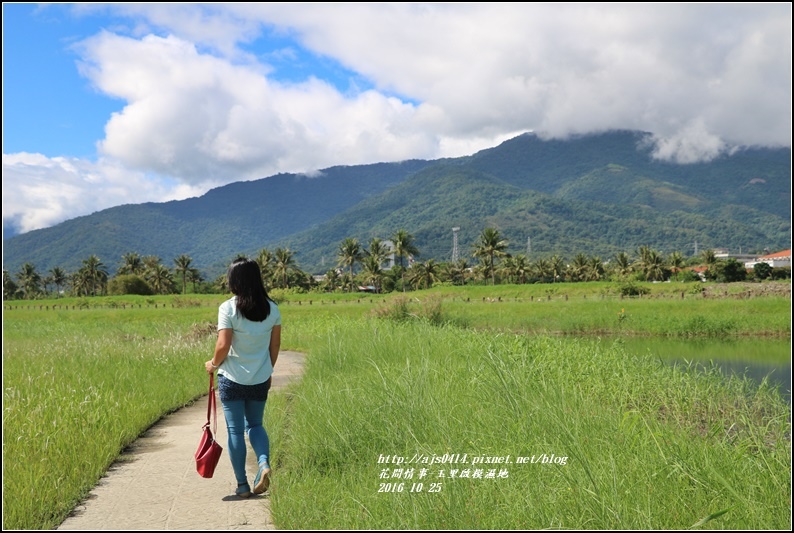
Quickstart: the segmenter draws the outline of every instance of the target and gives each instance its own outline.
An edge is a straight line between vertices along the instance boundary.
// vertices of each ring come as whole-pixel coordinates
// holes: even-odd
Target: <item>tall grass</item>
[[[730,301],[616,300],[554,295],[543,300],[476,300],[474,291],[449,294],[443,290],[383,297],[291,296],[280,304],[284,318],[283,347],[309,352],[308,374],[294,395],[273,395],[269,411],[278,470],[273,498],[275,518],[280,528],[359,528],[686,527],[730,508],[707,526],[776,528],[786,523],[790,477],[788,408],[768,386],[755,389],[744,382],[690,372],[626,354],[621,347],[525,335],[541,332],[614,332],[684,336],[687,331],[790,334],[790,300],[770,298]],[[47,529],[57,526],[127,446],[161,416],[204,394],[203,364],[215,344],[211,331],[222,296],[194,295],[190,299],[126,297],[8,303],[3,320],[3,529]],[[507,479],[403,479],[405,491],[421,481],[423,492],[376,493],[380,483],[401,481],[379,477],[387,465],[377,463],[378,456],[410,453],[531,456],[546,453],[569,457],[567,464],[509,464]],[[374,318],[402,309],[394,321]],[[482,332],[443,324],[451,323],[489,330]],[[442,491],[430,494],[430,483],[442,483]]]
[[[703,520],[709,527],[783,529],[790,525],[790,410],[775,390],[712,374],[694,373],[623,352],[618,344],[605,348],[593,342],[475,332],[454,327],[437,327],[422,319],[410,321],[327,319],[311,346],[310,366],[279,424],[273,419],[276,467],[273,510],[277,526],[284,529],[515,529],[519,528],[644,529],[688,528]],[[567,457],[566,465],[550,463],[496,465],[495,478],[449,478],[451,469],[475,471],[471,457],[539,457]],[[432,465],[379,463],[379,458],[396,456],[409,460],[416,455],[468,454],[469,464]],[[412,477],[393,477],[397,468],[414,468]],[[402,483],[402,492],[378,492],[385,486],[394,491]],[[440,483],[439,492],[429,492],[433,483]],[[427,467],[426,477],[420,478],[420,467]],[[410,491],[422,482],[422,492]]]
[[[109,310],[44,314],[17,310],[4,318],[3,394],[3,529],[48,529],[57,526],[96,483],[123,449],[163,415],[187,404],[205,392],[206,382],[202,377],[201,368],[214,343],[205,331],[177,325],[186,319],[167,312],[160,321],[151,311]]]

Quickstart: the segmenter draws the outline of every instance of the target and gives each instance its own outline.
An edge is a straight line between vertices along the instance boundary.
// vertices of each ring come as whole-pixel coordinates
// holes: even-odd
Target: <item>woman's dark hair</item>
[[[234,261],[228,269],[227,277],[229,289],[236,297],[236,307],[246,319],[257,322],[265,320],[270,314],[269,298],[263,283],[259,266],[255,261],[245,258],[241,258]]]

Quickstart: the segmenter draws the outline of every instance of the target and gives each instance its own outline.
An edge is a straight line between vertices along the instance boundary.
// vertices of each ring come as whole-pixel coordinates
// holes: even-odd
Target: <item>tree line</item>
[[[261,249],[253,259],[259,264],[266,288],[298,292],[319,291],[325,292],[366,290],[373,292],[385,292],[427,289],[435,285],[555,283],[609,280],[616,281],[697,281],[702,279],[726,282],[772,279],[790,279],[790,268],[773,268],[765,263],[757,263],[751,272],[735,259],[718,259],[713,250],[705,250],[697,257],[686,258],[679,251],[665,255],[647,246],[640,246],[632,256],[622,251],[607,259],[582,253],[577,254],[569,261],[558,255],[531,260],[526,254],[509,255],[507,241],[496,228],[489,227],[482,230],[468,257],[448,262],[438,262],[434,259],[419,261],[420,252],[413,235],[401,228],[385,240],[374,238],[365,245],[355,238],[345,238],[337,247],[337,264],[322,276],[314,276],[301,270],[295,261],[295,252],[287,248]],[[114,276],[96,255],[90,255],[74,273],[68,273],[58,266],[41,275],[31,263],[24,263],[15,276],[3,269],[3,292],[5,300],[48,298],[53,291],[55,295],[86,296],[133,294],[145,295],[187,293],[227,293],[225,274],[211,281],[205,280],[201,272],[192,266],[192,258],[184,254],[177,256],[169,269],[159,257],[126,253]],[[699,274],[693,266],[703,266]]]

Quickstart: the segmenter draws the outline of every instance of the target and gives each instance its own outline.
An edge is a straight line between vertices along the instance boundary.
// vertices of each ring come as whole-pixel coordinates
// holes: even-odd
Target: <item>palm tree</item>
[[[646,280],[651,281],[664,281],[669,276],[669,270],[665,264],[664,260],[661,254],[654,250],[650,250],[646,258],[644,269]]]
[[[465,259],[458,259],[458,261],[445,263],[441,265],[441,276],[443,281],[449,281],[454,285],[464,285],[466,280],[466,276],[469,266]]]
[[[513,275],[517,277],[520,284],[525,284],[527,275],[530,271],[531,267],[531,263],[525,254],[518,254],[511,258],[512,267],[511,268]]]
[[[274,265],[273,272],[274,276],[282,279],[283,287],[288,288],[289,284],[288,275],[290,271],[296,268],[294,257],[294,252],[288,248],[277,248],[274,253]]]
[[[196,293],[196,284],[200,283],[204,281],[204,279],[201,273],[198,269],[192,268],[187,273],[188,282],[189,280],[193,287],[193,292]]]
[[[596,256],[592,256],[588,261],[585,277],[586,281],[599,281],[605,272],[603,263],[600,257]]]
[[[495,259],[506,256],[507,241],[502,239],[498,230],[494,228],[484,228],[481,234],[478,241],[474,246],[473,256],[476,258],[487,257],[489,258],[492,285],[495,285]]]
[[[52,283],[52,279],[51,276],[45,276],[41,278],[41,285],[43,289],[44,296],[45,298],[49,298],[49,288]]]
[[[141,261],[143,264],[143,271],[142,273],[145,277],[147,271],[157,268],[161,263],[161,258],[157,256],[153,255],[142,256]]]
[[[678,251],[673,251],[668,257],[667,263],[671,269],[672,273],[676,275],[676,280],[678,274],[683,268],[686,262],[682,253]]]
[[[389,254],[389,249],[385,243],[381,239],[377,238],[374,238],[370,240],[369,248],[366,252],[367,255],[373,257],[377,260],[380,265],[385,261]]]
[[[17,291],[18,287],[11,277],[7,270],[3,269],[3,300],[9,300],[13,298]]]
[[[167,294],[172,291],[173,285],[173,279],[171,270],[159,263],[147,270],[147,281],[152,288],[155,294]]]
[[[87,296],[91,294],[92,284],[85,269],[79,269],[70,276],[70,282],[72,294],[74,296]]]
[[[378,293],[380,291],[383,275],[383,271],[381,265],[382,260],[378,257],[374,255],[369,255],[362,260],[363,278],[365,283],[373,285]]]
[[[271,285],[273,274],[273,267],[274,257],[272,252],[265,248],[263,248],[257,253],[256,261],[259,265],[264,285],[268,289]]]
[[[419,255],[419,250],[415,245],[413,236],[403,229],[398,229],[391,238],[394,248],[395,255],[400,258],[400,264],[402,276],[403,292],[405,292],[405,281],[403,257],[409,258],[409,257]]]
[[[126,274],[139,275],[143,273],[145,266],[142,258],[136,253],[133,252],[122,255],[123,264],[117,271],[118,274]]]
[[[626,252],[619,252],[614,256],[615,264],[613,268],[614,272],[620,276],[624,276],[628,275],[631,271],[631,262],[629,257]]]
[[[325,288],[328,292],[332,292],[339,288],[340,284],[340,279],[339,272],[335,269],[329,269],[326,273],[324,282]]]
[[[585,254],[580,252],[574,258],[574,259],[567,269],[568,279],[571,281],[585,281],[589,264],[589,260]]]
[[[636,250],[637,258],[632,265],[632,270],[636,271],[645,272],[646,270],[646,266],[648,262],[651,250],[651,248],[646,245],[642,245]]]
[[[191,269],[192,258],[188,255],[182,254],[174,259],[175,267],[175,272],[181,275],[183,283],[183,287],[182,294],[186,293],[187,276]]]
[[[60,294],[60,290],[62,286],[65,286],[68,280],[68,277],[65,271],[59,267],[54,267],[49,271],[52,282],[56,287],[56,298],[59,298]]]
[[[555,254],[549,260],[549,271],[552,277],[552,281],[556,283],[556,280],[562,276],[565,270],[565,263],[563,258]]]
[[[105,266],[97,256],[93,254],[83,261],[83,265],[81,269],[84,273],[86,279],[91,289],[91,295],[96,297],[97,291],[97,285],[99,285],[101,289],[106,284],[108,275]]]
[[[433,283],[439,281],[439,268],[437,263],[432,259],[430,259],[423,263],[415,263],[409,271],[409,281],[417,288],[422,288],[427,289],[431,287]]]
[[[549,261],[543,258],[539,258],[532,266],[532,270],[536,276],[542,280],[552,277],[552,271],[551,266]]]
[[[41,277],[36,270],[35,266],[28,262],[25,262],[22,266],[17,275],[17,279],[23,290],[25,299],[31,299],[40,291]]]
[[[703,261],[707,267],[710,267],[717,263],[716,252],[712,249],[702,250],[701,256]]]
[[[338,264],[343,267],[345,266],[349,267],[350,279],[350,293],[352,290],[353,268],[356,262],[362,261],[363,253],[359,241],[355,238],[345,238],[343,242],[339,246],[337,255],[338,259]]]

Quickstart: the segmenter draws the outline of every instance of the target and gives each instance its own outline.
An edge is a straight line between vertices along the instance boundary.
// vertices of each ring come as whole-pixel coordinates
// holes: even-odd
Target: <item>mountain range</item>
[[[788,248],[791,240],[791,148],[745,148],[707,162],[678,165],[653,158],[649,132],[613,131],[548,141],[526,133],[467,157],[332,167],[310,175],[284,174],[215,188],[200,197],[178,201],[117,206],[52,226],[3,239],[3,268],[13,273],[28,261],[41,273],[58,266],[72,272],[91,254],[97,255],[112,273],[124,254],[157,255],[171,267],[173,258],[186,253],[193,259],[193,265],[211,278],[223,272],[230,259],[239,254],[255,255],[261,248],[287,247],[294,251],[298,267],[307,272],[321,273],[336,265],[338,245],[347,237],[356,237],[366,246],[372,237],[386,239],[400,228],[412,233],[420,253],[417,259],[450,260],[453,251],[453,227],[458,227],[459,257],[471,258],[472,247],[484,227],[496,227],[508,242],[510,253],[530,253],[530,259],[558,254],[570,259],[579,252],[608,259],[621,250],[630,254],[644,244],[664,253],[678,251],[691,256],[695,249],[720,248],[748,252]]]

